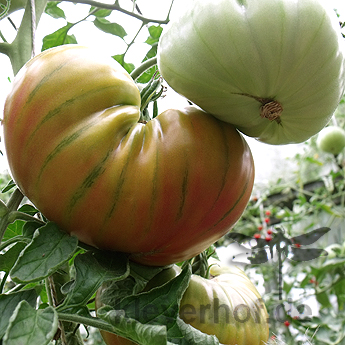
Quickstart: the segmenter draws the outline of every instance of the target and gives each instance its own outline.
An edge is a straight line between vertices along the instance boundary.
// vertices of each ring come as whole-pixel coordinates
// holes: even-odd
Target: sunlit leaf
[[[67,23],[67,25],[48,35],[43,38],[42,52],[43,51],[47,49],[65,44],[72,44],[77,43],[77,41],[74,35],[68,35],[68,32],[71,27],[73,27],[73,24],[69,23]]]

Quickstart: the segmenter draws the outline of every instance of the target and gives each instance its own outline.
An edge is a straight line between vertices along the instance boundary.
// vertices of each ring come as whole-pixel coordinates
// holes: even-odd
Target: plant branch
[[[60,312],[58,312],[58,316],[60,321],[65,321],[70,322],[87,325],[96,328],[104,330],[110,332],[114,333],[114,328],[108,323],[99,318],[95,317],[87,317],[76,314],[72,314]]]
[[[170,19],[169,18],[172,6],[173,0],[172,1],[170,9],[166,19],[162,20],[154,19],[145,17],[140,14],[137,14],[131,11],[126,10],[121,7],[117,4],[107,4],[92,0],[64,0],[62,1],[84,4],[90,5],[98,8],[114,10],[119,11],[125,14],[140,20],[145,24],[149,23],[166,24],[168,23]]]
[[[16,37],[10,46],[8,54],[9,58],[10,58],[14,75],[16,75],[19,70],[27,61],[31,59],[32,55],[32,49],[33,45],[32,38],[32,32],[33,28],[32,17],[33,19],[30,2],[28,0],[25,10],[23,18]],[[35,21],[37,25],[43,12],[47,4],[47,0],[35,0]]]
[[[145,71],[154,66],[157,64],[157,58],[155,57],[152,58],[147,60],[142,63],[139,67],[134,70],[131,74],[132,79],[135,80],[139,78],[141,74],[143,74]]]

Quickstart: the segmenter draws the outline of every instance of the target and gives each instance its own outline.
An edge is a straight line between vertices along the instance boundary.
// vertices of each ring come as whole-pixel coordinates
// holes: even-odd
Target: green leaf
[[[160,26],[155,26],[153,25],[148,28],[148,30],[150,35],[145,42],[146,43],[150,45],[156,45],[158,42],[160,37],[163,30],[164,29]]]
[[[67,25],[59,29],[53,33],[46,36],[43,39],[42,51],[46,50],[47,49],[65,44],[73,44],[77,43],[77,41],[74,35],[69,35],[67,34],[70,28],[74,26],[75,25],[71,23],[67,23]]]
[[[4,236],[3,241],[6,241],[12,238],[17,236],[22,235],[25,222],[21,220],[17,220],[13,223],[9,224],[6,231]]]
[[[129,273],[129,267],[127,255],[120,253],[111,253],[98,251],[96,252],[88,252],[84,254],[79,254],[74,261],[76,276],[73,288],[61,306],[59,306],[59,310],[73,309],[85,305],[94,294],[103,282],[114,280],[121,280],[126,278]]]
[[[142,324],[136,320],[129,318],[124,315],[123,311],[119,310],[114,310],[109,307],[102,307],[99,311],[100,318],[106,321],[112,325],[114,329],[114,333],[131,340],[138,344],[143,345],[167,345],[167,331],[165,326],[161,325],[148,325]]]
[[[18,211],[28,214],[32,216],[33,216],[39,212],[35,207],[29,204],[24,204],[26,205],[21,206]]]
[[[58,316],[54,309],[51,307],[41,310],[36,310],[31,307],[29,303],[25,301],[21,301],[17,306],[10,319],[8,327],[2,343],[5,345],[31,345],[35,344],[44,345],[48,344],[53,338],[58,328]]]
[[[15,265],[10,272],[12,279],[17,282],[31,282],[41,280],[55,272],[59,266],[60,266],[71,258],[77,248],[78,242],[77,238],[73,237],[61,231],[55,223],[49,223],[35,231],[33,239],[22,252]]]
[[[0,11],[1,9],[0,16],[0,20],[7,15],[9,9],[11,4],[11,1],[10,0],[6,0],[6,6],[2,4],[0,4]]]
[[[9,273],[13,266],[17,260],[19,255],[24,248],[26,247],[27,243],[23,242],[18,242],[2,255],[0,253],[0,271],[5,271],[3,272]]]
[[[188,286],[191,274],[191,268],[188,265],[178,276],[171,280],[166,284],[139,295],[135,295],[124,298],[115,305],[115,309],[124,311],[127,317],[135,319],[144,324],[149,323],[159,325],[166,325],[168,329],[173,329],[179,310],[179,303],[185,291]]]
[[[60,18],[66,19],[66,17],[64,11],[60,8],[57,5],[61,3],[56,1],[47,2],[47,4],[45,9],[45,13],[46,13],[52,17],[57,19]]]
[[[135,68],[135,66],[134,65],[130,63],[126,63],[124,60],[124,54],[118,54],[120,55],[116,55],[112,56],[113,58],[123,66],[128,73],[131,73]]]
[[[120,25],[116,23],[112,23],[107,20],[107,19],[95,17],[97,18],[93,21],[95,26],[102,31],[106,33],[110,33],[111,34],[119,37],[123,39],[127,34],[124,28]]]
[[[14,188],[15,186],[16,188],[16,185],[14,181],[12,180],[10,180],[7,185],[3,188],[1,192],[4,193],[5,193]]]
[[[112,12],[112,10],[104,9],[100,9],[96,12],[92,13],[94,16],[103,18],[109,16]],[[91,12],[96,8],[92,6],[93,7],[91,7],[89,12]]]
[[[221,345],[219,341],[216,336],[206,334],[198,330],[190,325],[185,323],[184,321],[179,318],[177,318],[177,325],[182,335],[182,338],[176,339],[172,339],[173,343],[175,344],[179,344],[183,345],[192,344],[215,345]]]
[[[19,292],[7,294],[0,294],[0,309],[1,313],[0,322],[0,339],[3,337],[5,333],[8,326],[9,321],[12,314],[19,302],[23,300],[27,301],[33,308],[36,304],[37,298],[38,297],[35,289],[28,290],[24,290]]]

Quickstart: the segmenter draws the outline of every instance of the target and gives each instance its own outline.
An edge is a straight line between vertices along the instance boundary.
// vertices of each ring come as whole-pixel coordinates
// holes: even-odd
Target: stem
[[[10,245],[15,243],[20,242],[30,243],[30,239],[27,238],[21,235],[19,235],[14,237],[13,237],[0,245],[0,251],[4,250],[4,249]]]
[[[3,293],[6,282],[9,275],[9,274],[7,271],[2,279],[0,286],[0,294],[2,294]]]
[[[96,328],[104,330],[112,333],[114,332],[114,328],[108,323],[98,318],[94,317],[87,317],[81,316],[77,314],[72,314],[60,312],[58,312],[58,314],[59,320],[64,321],[70,322],[87,325]]]
[[[25,63],[31,59],[32,55],[32,49],[33,45],[32,34],[33,27],[30,1],[28,1],[25,10],[24,15],[15,40],[11,43],[8,55],[11,61],[13,71],[15,76],[20,69]],[[37,25],[44,10],[46,6],[47,0],[36,0],[35,5],[35,19]]]
[[[135,80],[139,78],[141,74],[143,74],[145,71],[154,66],[157,64],[157,57],[153,57],[153,58],[147,60],[142,63],[139,67],[134,70],[131,74],[132,79]]]
[[[8,226],[11,222],[9,220],[10,213],[17,210],[21,202],[24,197],[20,190],[16,189],[11,196],[7,204],[8,212],[5,216],[1,218],[0,223],[0,243],[1,243],[4,236],[6,230]]]
[[[117,4],[107,4],[96,1],[90,0],[79,0],[77,1],[73,0],[63,0],[63,1],[83,4],[87,4],[98,8],[114,10],[119,11],[125,14],[140,20],[146,24],[151,23],[163,24],[167,24],[169,21],[169,17],[171,9],[171,6],[167,17],[167,18],[163,20],[159,20],[155,19],[147,18],[139,14],[126,10],[122,8]],[[175,0],[172,0],[172,4],[173,2]]]

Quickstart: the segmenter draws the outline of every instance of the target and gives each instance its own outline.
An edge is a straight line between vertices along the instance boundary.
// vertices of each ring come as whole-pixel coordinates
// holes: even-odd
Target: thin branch
[[[154,66],[157,64],[157,58],[155,57],[152,58],[147,60],[141,64],[138,68],[134,70],[131,74],[132,79],[135,80],[139,78],[141,74],[143,74],[145,71]]]
[[[151,22],[153,23],[162,24],[166,24],[169,22],[169,18],[171,7],[170,8],[168,15],[166,19],[162,20],[147,18],[143,16],[124,9],[119,6],[120,5],[114,4],[105,4],[97,1],[89,0],[63,0],[63,1],[83,4],[87,4],[98,8],[114,10],[119,11],[125,14],[133,17],[140,20],[146,24]],[[172,0],[172,4],[173,2],[175,0]]]
[[[32,47],[32,56],[33,58],[36,54],[36,46],[35,42],[36,32],[36,7],[35,0],[30,0],[31,19],[31,29]]]

